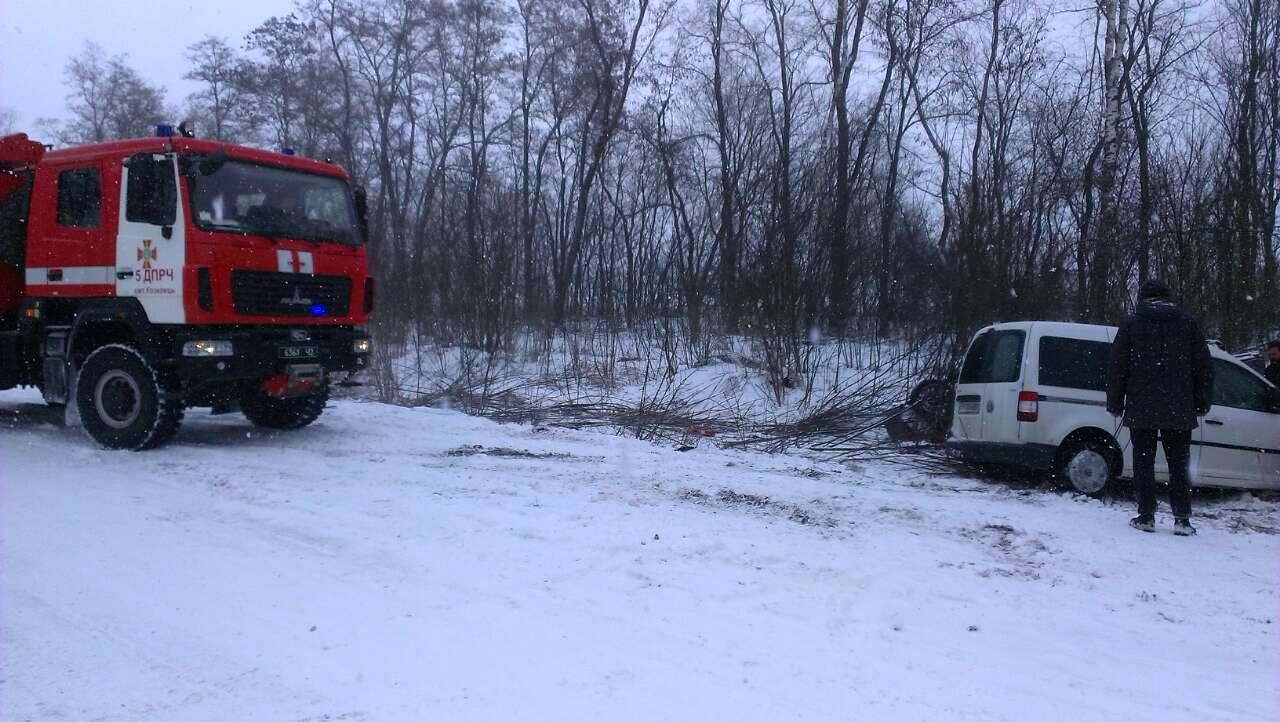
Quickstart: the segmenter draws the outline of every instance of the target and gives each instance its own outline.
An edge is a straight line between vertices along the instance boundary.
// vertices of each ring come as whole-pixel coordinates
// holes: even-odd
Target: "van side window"
[[[1267,390],[1263,382],[1246,371],[1229,362],[1218,359],[1213,359],[1213,370],[1212,405],[1223,406],[1261,412],[1267,412]]]
[[[77,168],[60,172],[57,179],[57,196],[56,221],[59,226],[71,228],[97,228],[99,224],[100,204],[100,190],[99,173],[97,168]]]
[[[1043,385],[1086,390],[1103,391],[1106,386],[1106,375],[1110,349],[1110,343],[1058,337],[1045,336],[1040,339],[1039,350],[1039,383]]]
[[[980,335],[973,343],[966,356],[959,380],[961,384],[976,383],[1005,383],[1017,381],[1020,377],[1025,335],[1024,331],[994,331]]]

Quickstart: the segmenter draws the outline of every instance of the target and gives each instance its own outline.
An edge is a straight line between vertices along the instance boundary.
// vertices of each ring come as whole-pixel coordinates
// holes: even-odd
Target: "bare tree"
[[[222,38],[210,35],[190,46],[186,54],[190,69],[183,77],[203,84],[201,89],[188,96],[188,103],[195,113],[208,123],[205,132],[212,138],[222,140],[234,140],[236,136],[236,123],[242,111],[240,93],[236,83],[241,61],[232,47]]]
[[[1123,63],[1126,42],[1129,36],[1129,0],[1100,0],[1099,9],[1104,21],[1104,101],[1100,126],[1101,168],[1096,182],[1100,203],[1098,226],[1094,233],[1093,254],[1089,268],[1088,316],[1091,320],[1101,323],[1109,320],[1111,313],[1109,290],[1114,282],[1115,260],[1119,246],[1120,200],[1117,196],[1117,178],[1120,163],[1122,98],[1124,90]]]
[[[1182,0],[1135,0],[1134,17],[1127,43],[1128,51],[1124,59],[1124,91],[1131,119],[1134,144],[1138,162],[1137,240],[1136,249],[1139,283],[1150,278],[1150,262],[1154,208],[1152,153],[1153,127],[1159,120],[1159,109],[1162,99],[1162,86],[1166,76],[1199,47],[1199,39],[1193,36],[1190,15],[1196,6]]]
[[[588,51],[583,60],[590,63],[590,78],[594,86],[594,94],[580,123],[583,152],[579,153],[576,171],[576,191],[572,216],[572,227],[567,246],[560,255],[554,271],[555,292],[554,309],[556,322],[563,322],[567,316],[571,286],[586,240],[591,195],[613,138],[621,124],[630,91],[641,62],[651,48],[669,6],[659,8],[655,16],[658,22],[649,23],[650,0],[638,0],[633,10],[624,4],[613,5],[599,0],[577,0],[585,16],[584,39]]]
[[[831,102],[836,122],[834,140],[836,160],[834,173],[835,201],[829,221],[831,265],[830,301],[833,327],[838,331],[846,329],[849,310],[849,238],[853,180],[850,175],[850,161],[852,134],[848,103],[849,87],[853,70],[858,60],[869,4],[868,0],[849,0],[836,0],[833,17],[828,23],[815,6],[814,12],[830,49],[829,69],[832,86]]]
[[[70,117],[60,130],[60,141],[70,144],[95,142],[150,135],[156,125],[170,119],[164,105],[164,89],[148,84],[128,64],[124,55],[107,56],[102,47],[90,42],[86,44],[82,52],[68,63],[65,70],[65,83],[70,91],[67,98]]]
[[[13,109],[2,106],[0,106],[0,136],[17,132],[17,114]]]

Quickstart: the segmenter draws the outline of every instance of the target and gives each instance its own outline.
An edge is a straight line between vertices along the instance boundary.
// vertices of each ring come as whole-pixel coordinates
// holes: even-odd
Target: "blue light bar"
[[[156,127],[156,137],[173,137],[175,132],[173,126],[169,124],[158,124]]]
[[[281,153],[288,156],[294,156],[296,151],[292,148],[289,148],[285,147],[286,148],[281,148]]]
[[[324,316],[327,310],[325,306],[317,304],[312,306],[310,310],[313,316]]]

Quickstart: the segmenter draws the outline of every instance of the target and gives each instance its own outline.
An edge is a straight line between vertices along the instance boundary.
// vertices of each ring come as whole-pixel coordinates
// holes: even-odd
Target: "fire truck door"
[[[111,167],[98,162],[80,162],[61,165],[50,164],[41,166],[37,171],[36,188],[53,189],[52,193],[32,197],[24,275],[28,293],[35,296],[82,297],[110,295],[114,288],[110,228],[114,215],[115,198],[105,196],[101,189],[112,187]]]
[[[120,219],[116,250],[116,296],[138,298],[152,323],[185,323],[183,300],[183,270],[185,262],[184,226],[178,189],[177,167],[172,154],[141,153],[126,159],[120,190]]]

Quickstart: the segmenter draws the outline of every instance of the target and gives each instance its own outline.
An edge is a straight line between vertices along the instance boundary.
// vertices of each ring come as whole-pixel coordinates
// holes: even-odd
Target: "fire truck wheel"
[[[299,429],[313,423],[323,412],[329,396],[329,386],[325,385],[315,392],[304,396],[282,399],[273,398],[257,391],[241,400],[241,410],[254,425],[265,428],[283,430]]]
[[[113,344],[99,348],[91,353],[78,374],[75,392],[75,399],[83,427],[94,440],[106,447],[116,449],[143,450],[161,445],[175,436],[183,417],[183,403],[166,393],[167,385],[135,348],[121,344]]]

